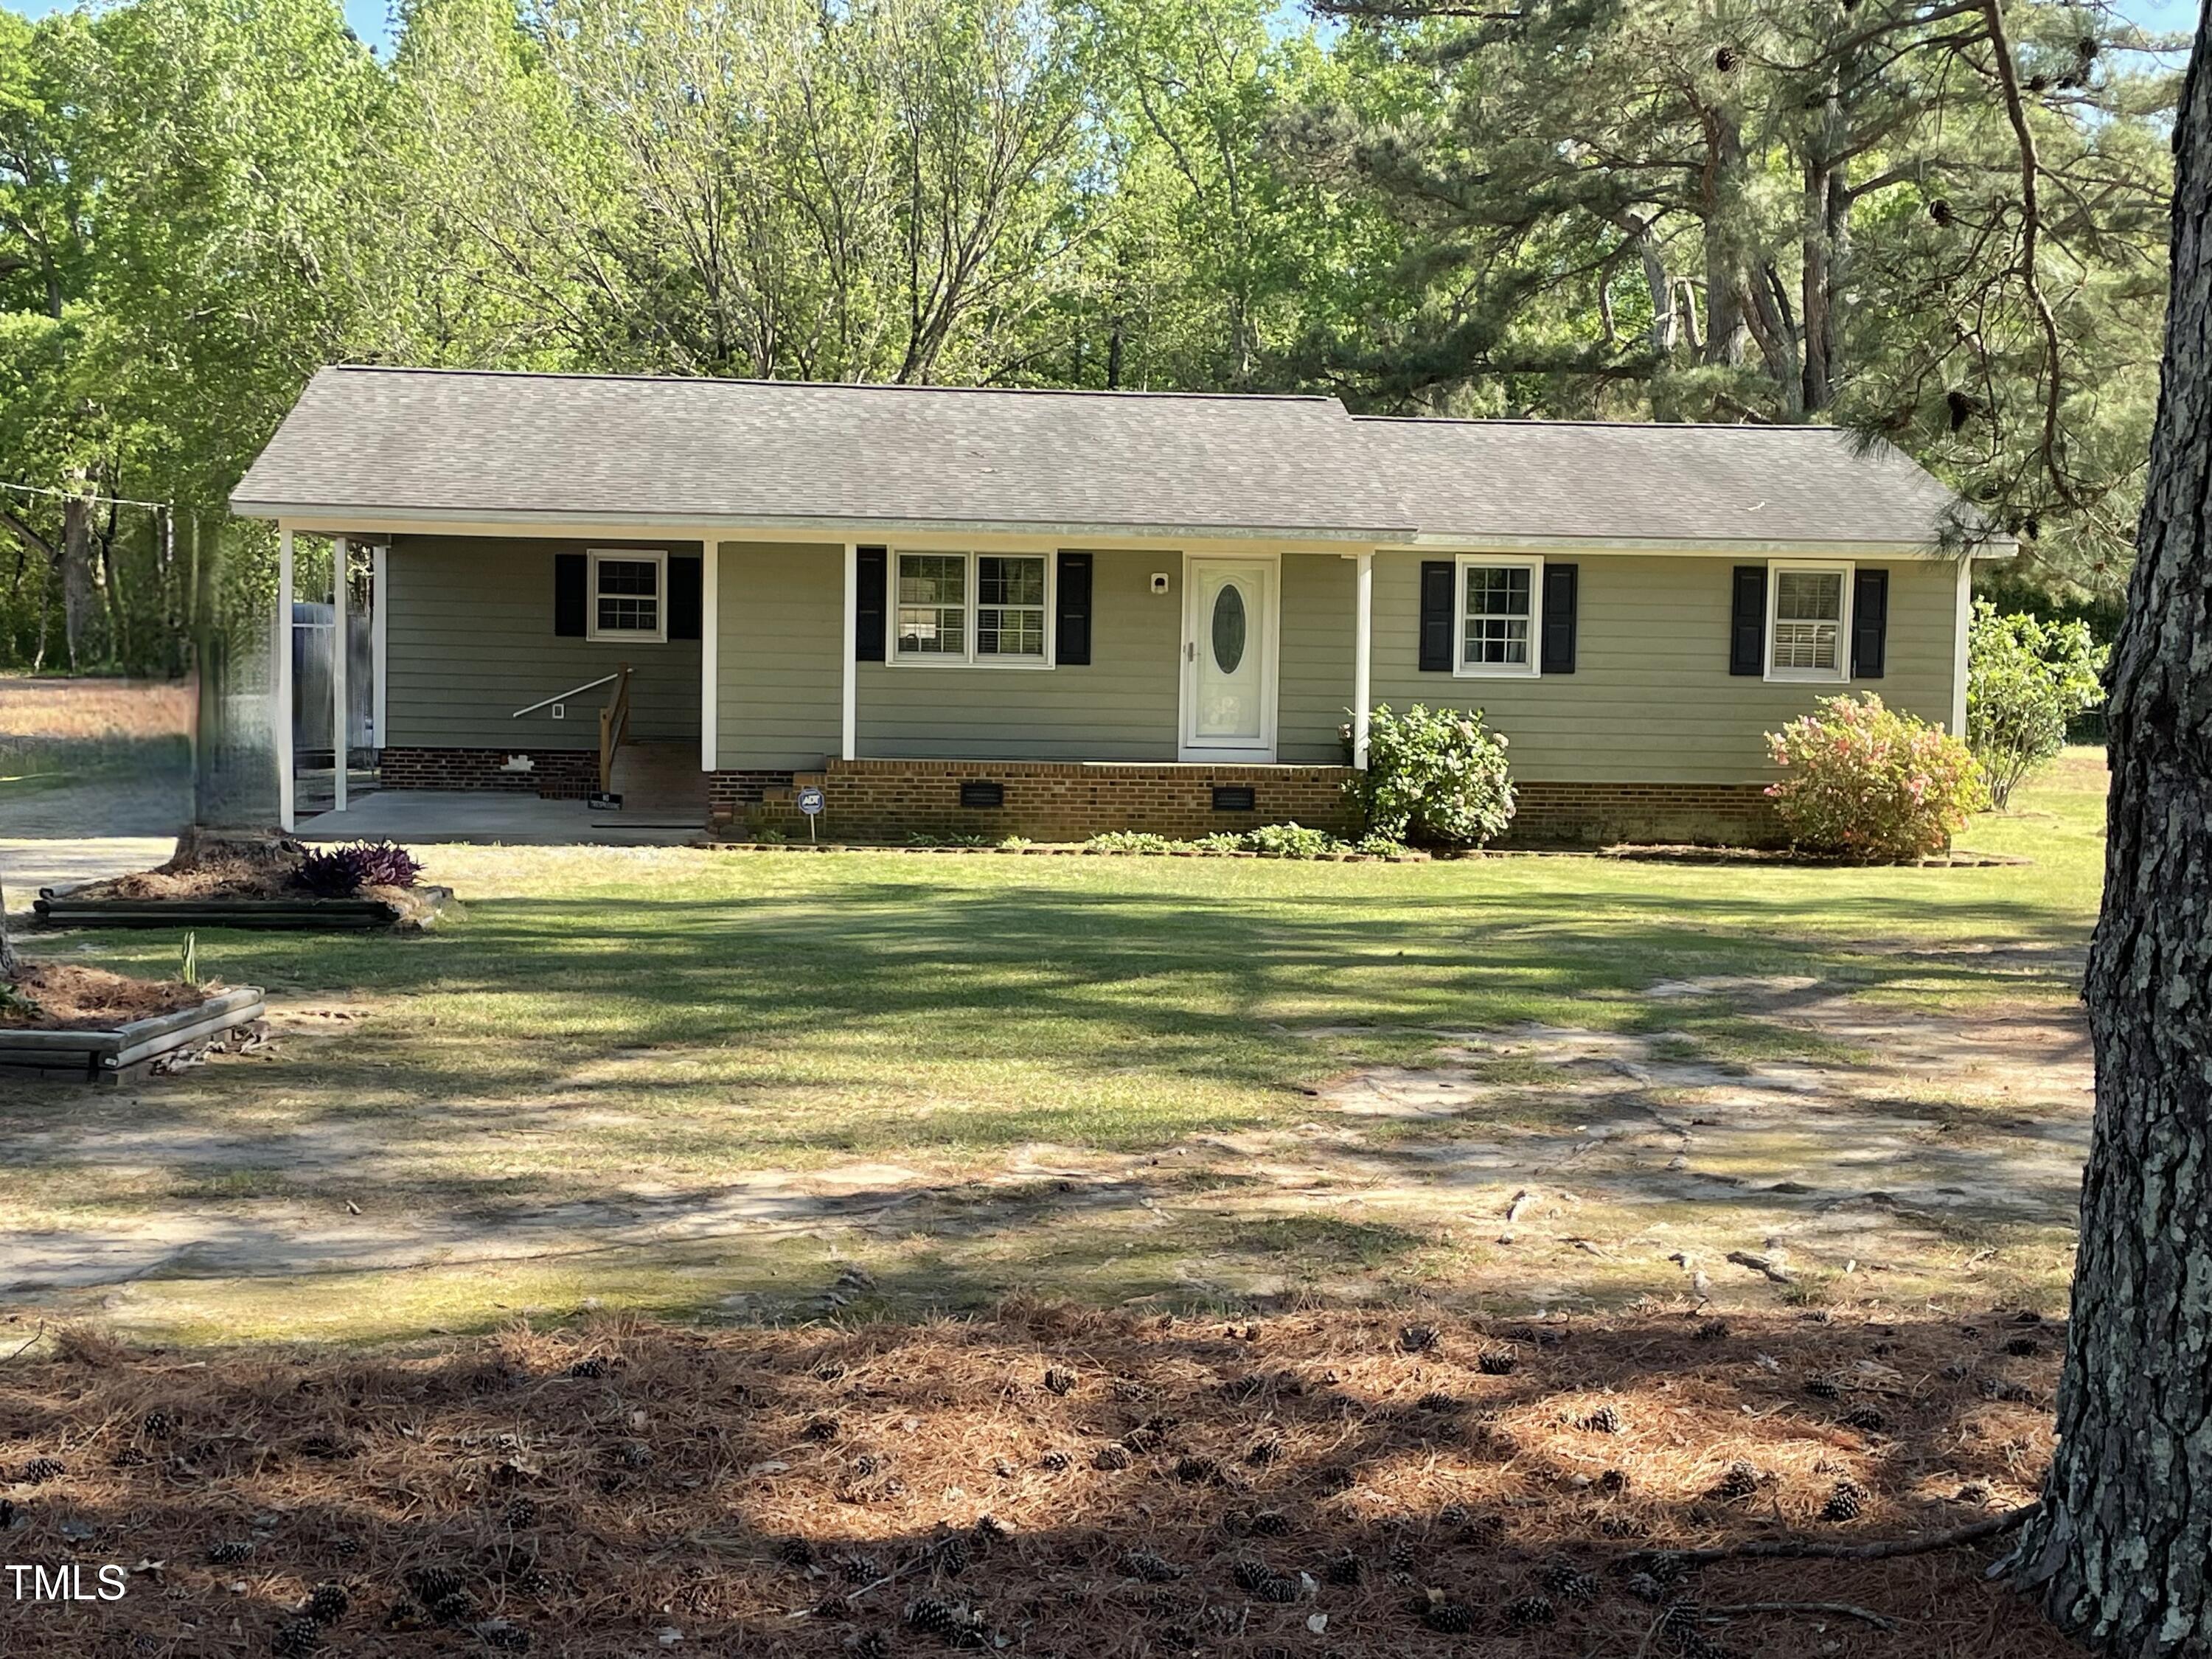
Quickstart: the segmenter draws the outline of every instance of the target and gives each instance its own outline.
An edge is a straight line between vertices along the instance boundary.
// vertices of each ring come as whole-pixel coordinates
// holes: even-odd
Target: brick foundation
[[[1761,785],[1522,782],[1516,785],[1517,811],[1502,847],[1589,845],[1629,842],[1766,847],[1782,844],[1784,836]]]
[[[390,789],[490,790],[534,793],[544,799],[583,799],[599,787],[597,750],[388,747],[379,751],[381,786]],[[526,755],[532,763],[529,771],[504,770],[507,760],[516,754]]]
[[[818,827],[824,837],[848,841],[902,842],[913,834],[1018,836],[1038,842],[1079,842],[1103,830],[1131,830],[1182,838],[1290,822],[1343,833],[1353,828],[1342,793],[1348,769],[1325,766],[1189,765],[857,760],[829,762],[822,773],[798,775],[796,782],[819,784],[826,806]],[[716,815],[789,832],[804,828],[792,791],[769,784],[757,805],[743,794],[763,773],[716,773],[710,786]],[[1004,799],[997,807],[961,805],[963,783],[998,784]],[[1213,810],[1215,787],[1249,788],[1255,803],[1250,810]]]
[[[761,806],[773,794],[780,795],[793,787],[794,774],[790,771],[757,770],[721,770],[708,775],[709,819],[733,820]]]

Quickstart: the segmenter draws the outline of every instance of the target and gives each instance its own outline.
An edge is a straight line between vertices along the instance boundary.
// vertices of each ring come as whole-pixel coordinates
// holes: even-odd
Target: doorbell
[[[1170,578],[1168,573],[1156,572],[1150,576],[1151,590],[1155,595],[1166,595],[1170,590]]]

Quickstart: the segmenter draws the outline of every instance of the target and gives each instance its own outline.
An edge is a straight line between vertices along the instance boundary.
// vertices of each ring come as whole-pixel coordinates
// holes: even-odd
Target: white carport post
[[[842,702],[842,758],[849,761],[856,757],[857,728],[857,667],[856,659],[858,617],[858,544],[848,542],[843,550],[843,601]]]
[[[295,830],[292,637],[293,634],[294,556],[293,532],[289,526],[280,526],[278,577],[275,622],[275,654],[272,695],[272,727],[277,777],[279,826],[287,834]]]
[[[1371,684],[1371,659],[1374,556],[1370,550],[1356,556],[1356,600],[1352,766],[1364,770],[1368,765]]]
[[[712,532],[703,533],[701,598],[701,769],[707,774],[717,770],[719,743],[719,544]]]
[[[338,536],[332,544],[333,597],[332,697],[334,787],[334,811],[342,813],[348,810],[348,779],[349,745],[348,582],[349,539]]]

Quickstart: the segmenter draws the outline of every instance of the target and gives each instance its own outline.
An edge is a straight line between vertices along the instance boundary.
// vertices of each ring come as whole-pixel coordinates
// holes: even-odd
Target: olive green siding
[[[1292,554],[1281,559],[1280,643],[1279,676],[1278,758],[1283,763],[1342,765],[1346,759],[1340,732],[1353,702],[1357,562],[1341,556]]]
[[[720,553],[717,732],[718,765],[727,769],[810,769],[841,752],[844,557],[842,545],[724,543]]]
[[[1032,669],[888,662],[860,665],[857,708],[859,754],[863,757],[1080,761],[1174,762],[1177,757],[1178,664],[1182,615],[1182,556],[1176,552],[1101,551],[1094,554],[1091,663]],[[1149,580],[1155,571],[1170,574],[1170,593],[1152,594]]]
[[[1732,558],[1579,554],[1578,659],[1573,675],[1472,678],[1419,670],[1419,572],[1422,555],[1389,551],[1376,557],[1372,696],[1376,703],[1482,708],[1492,727],[1508,735],[1514,773],[1529,781],[1746,783],[1772,775],[1762,735],[1842,690],[1876,690],[1890,706],[1948,725],[1952,718],[1957,567],[1948,561],[1858,560],[1890,571],[1886,676],[1842,684],[1775,683],[1729,673]]]
[[[700,647],[698,641],[596,642],[554,634],[554,553],[581,550],[582,543],[547,539],[400,536],[394,538],[386,561],[386,726],[379,744],[398,747],[597,749],[599,713],[612,688],[582,693],[556,721],[547,710],[516,720],[513,711],[631,665],[632,736],[643,740],[698,737]],[[696,553],[698,544],[601,541],[593,547],[657,547],[672,553]]]

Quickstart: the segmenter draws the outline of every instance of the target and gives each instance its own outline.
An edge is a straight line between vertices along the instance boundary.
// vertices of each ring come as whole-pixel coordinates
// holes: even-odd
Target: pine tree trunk
[[[2109,721],[2112,768],[2105,905],[2090,955],[2087,995],[2096,1055],[2098,1112],[2087,1170],[2066,1370],[2057,1407],[2061,1441],[2039,1511],[2009,1564],[2062,1627],[2128,1659],[2212,1652],[2212,551],[2205,539],[2212,522],[2212,70],[2202,19],[2178,128],[2172,280],[2161,399],[2126,617],[2116,650]]]
[[[91,502],[74,495],[64,503],[64,530],[60,550],[65,644],[71,670],[82,668],[89,660],[90,626],[95,604],[91,550]]]

